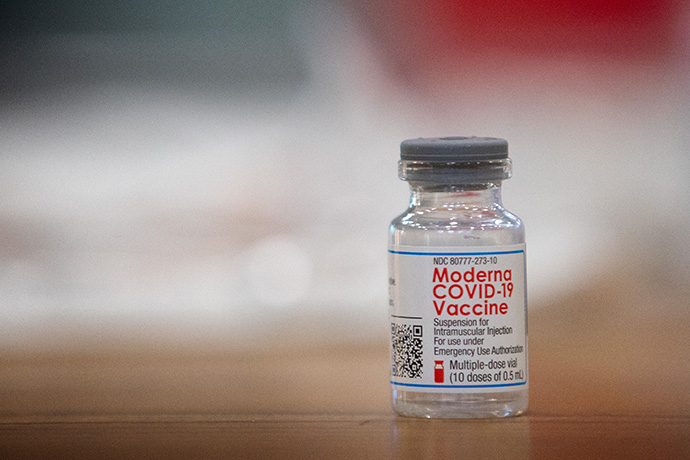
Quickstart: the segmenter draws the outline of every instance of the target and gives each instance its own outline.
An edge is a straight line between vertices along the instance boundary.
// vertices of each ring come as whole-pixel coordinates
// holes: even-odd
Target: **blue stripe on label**
[[[522,382],[505,384],[487,385],[448,385],[426,384],[420,384],[402,383],[390,381],[391,384],[401,386],[415,387],[434,388],[481,388],[502,387],[519,386],[524,385],[528,382]]]
[[[417,255],[440,256],[470,256],[489,255],[512,254],[524,253],[524,250],[503,251],[493,252],[479,252],[467,253],[457,252],[435,253],[416,252],[406,251],[397,251],[388,249],[388,253],[407,255]]]

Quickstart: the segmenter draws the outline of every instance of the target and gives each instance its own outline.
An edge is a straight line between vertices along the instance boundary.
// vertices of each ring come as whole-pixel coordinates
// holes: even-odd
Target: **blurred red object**
[[[420,66],[444,67],[446,61],[463,55],[501,51],[540,56],[568,53],[589,56],[606,56],[621,59],[659,58],[669,54],[674,44],[679,5],[675,0],[559,0],[525,0],[510,2],[499,0],[439,0],[433,1],[393,0],[367,0],[356,4],[366,28],[399,69],[409,72]]]

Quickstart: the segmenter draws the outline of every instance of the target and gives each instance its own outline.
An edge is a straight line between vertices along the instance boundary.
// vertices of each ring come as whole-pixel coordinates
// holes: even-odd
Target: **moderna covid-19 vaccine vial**
[[[389,231],[389,278],[391,337],[391,379],[394,410],[401,415],[431,418],[481,418],[514,416],[525,412],[528,402],[528,367],[525,234],[522,221],[503,207],[501,199],[501,183],[511,176],[511,161],[508,156],[508,144],[504,139],[473,137],[415,138],[402,142],[398,176],[411,186],[411,200],[407,210],[392,221]]]

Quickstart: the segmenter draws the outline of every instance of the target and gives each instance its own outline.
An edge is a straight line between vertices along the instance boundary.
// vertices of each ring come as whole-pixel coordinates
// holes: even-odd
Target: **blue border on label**
[[[422,252],[402,251],[398,251],[389,249],[388,252],[393,254],[410,255],[417,255],[440,256],[469,256],[490,255],[509,254],[513,254],[524,253],[526,250],[501,251],[493,252],[473,252],[469,253],[461,252],[434,252],[430,253]]]
[[[486,385],[445,385],[425,384],[421,384],[403,383],[391,381],[389,382],[393,385],[413,387],[436,388],[481,388],[502,387],[506,387],[526,385],[527,382],[510,383],[506,384]]]

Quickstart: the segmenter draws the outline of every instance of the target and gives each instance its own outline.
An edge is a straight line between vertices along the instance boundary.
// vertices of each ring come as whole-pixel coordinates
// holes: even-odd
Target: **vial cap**
[[[439,162],[467,162],[500,160],[508,158],[508,143],[504,139],[485,137],[442,137],[440,138],[422,138],[405,140],[401,144],[401,160],[406,161]]]
[[[510,178],[512,173],[512,165],[508,153],[508,143],[504,139],[484,137],[443,137],[441,138],[423,138],[406,140],[401,143],[401,160],[399,164],[399,177],[406,181],[441,185],[464,184],[477,184],[500,181]]]

